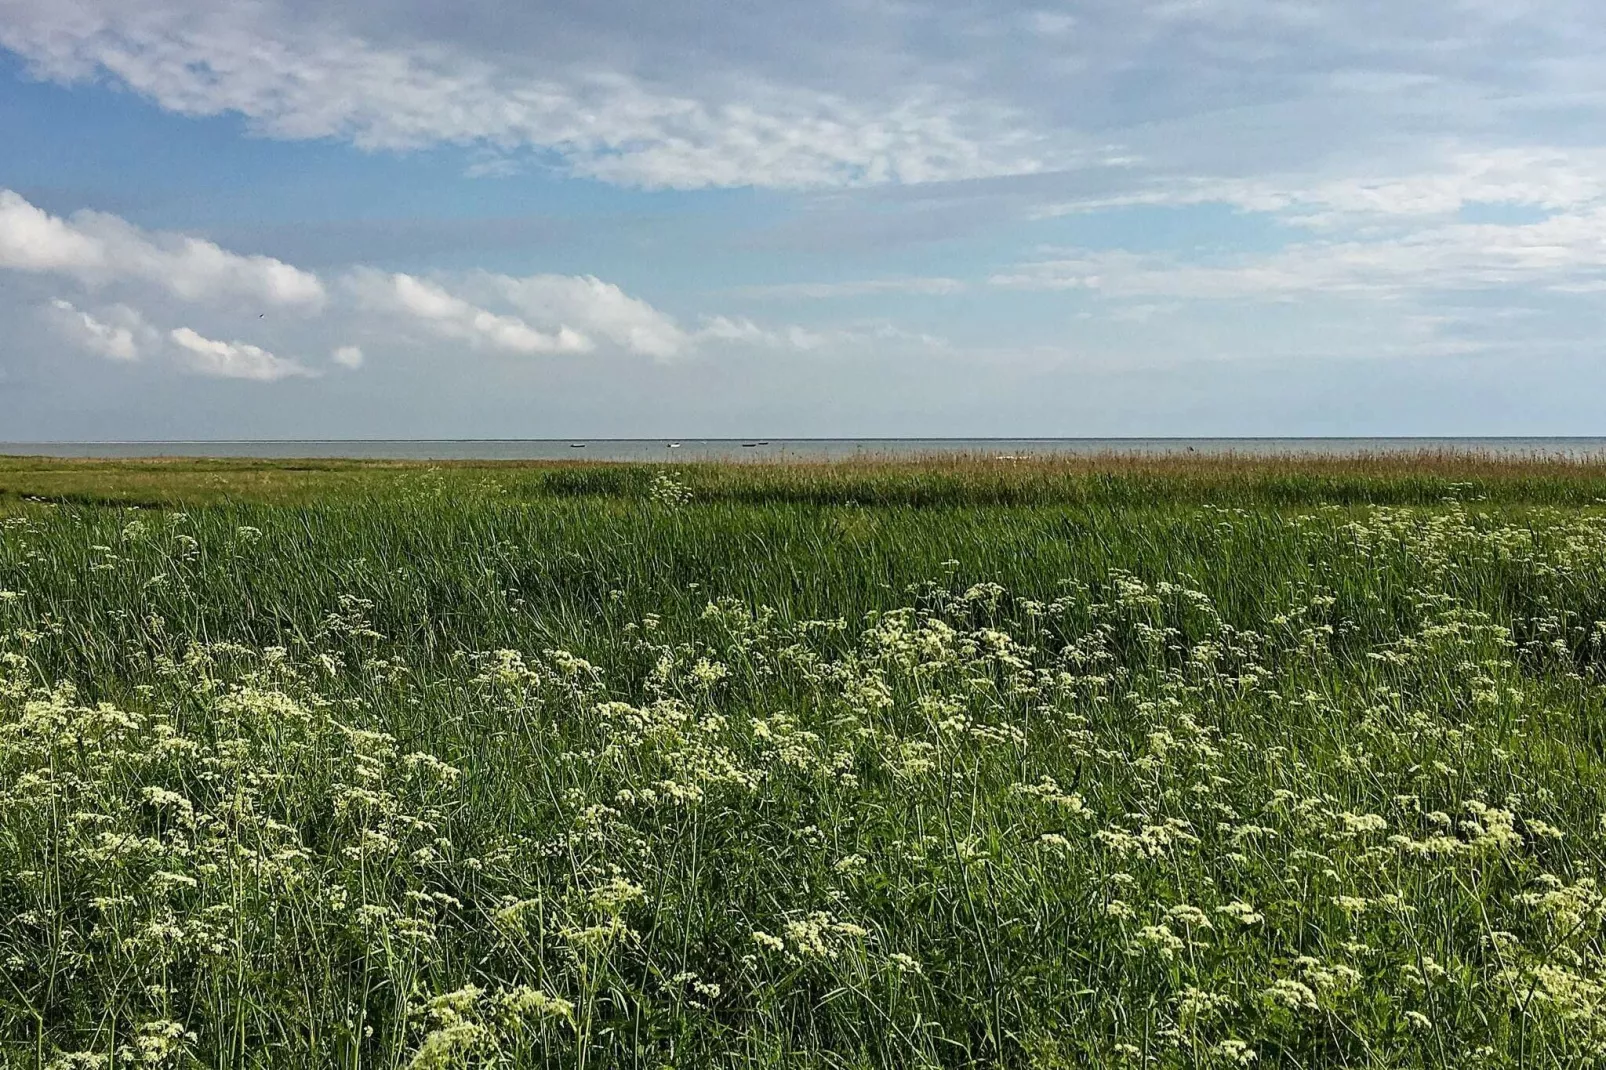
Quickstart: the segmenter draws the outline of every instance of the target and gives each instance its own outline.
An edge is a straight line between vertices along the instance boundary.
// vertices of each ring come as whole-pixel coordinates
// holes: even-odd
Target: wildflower
[[[1340,819],[1346,831],[1353,834],[1361,834],[1386,830],[1387,822],[1382,816],[1374,813],[1356,814],[1349,812],[1340,814]]]
[[[1258,912],[1249,904],[1238,900],[1216,907],[1217,912],[1234,920],[1247,927],[1260,923],[1263,919],[1263,915]]]
[[[1515,830],[1516,817],[1510,810],[1492,807],[1478,800],[1470,800],[1464,805],[1470,817],[1461,823],[1461,828],[1469,837],[1474,848],[1495,852],[1504,851],[1522,845],[1522,836]]]
[[[1279,979],[1262,991],[1262,996],[1268,1003],[1294,1011],[1317,1010],[1318,1006],[1315,992],[1307,985],[1292,979]]]
[[[1166,913],[1167,921],[1184,925],[1191,929],[1208,929],[1212,927],[1208,916],[1201,910],[1194,906],[1186,904],[1180,904],[1170,908]]]
[[[1250,1066],[1258,1057],[1258,1053],[1245,1042],[1237,1039],[1224,1039],[1210,1049],[1210,1053],[1215,1057],[1227,1063],[1242,1066]]]
[[[552,996],[541,990],[525,986],[520,986],[500,996],[497,1000],[510,1017],[522,1021],[562,1020],[572,1024],[574,1020],[574,1005],[571,1001]]]
[[[630,905],[641,900],[646,896],[643,888],[621,877],[615,876],[597,888],[592,889],[588,896],[590,904],[598,910],[606,914],[617,915]]]
[[[568,928],[561,930],[560,934],[575,950],[593,954],[601,953],[624,937],[635,935],[616,914],[598,924],[577,928]]]
[[[177,793],[157,786],[151,786],[143,789],[143,795],[146,801],[158,809],[171,809],[181,816],[186,817],[193,815],[193,807],[189,800]]]
[[[680,506],[689,503],[692,499],[693,495],[689,487],[679,482],[667,474],[661,473],[654,478],[649,490],[649,497],[659,504],[669,506]]]
[[[181,1023],[170,1020],[156,1020],[141,1024],[135,1044],[140,1063],[149,1066],[160,1065],[179,1058],[188,1044],[193,1044],[197,1039],[196,1034],[186,1030]]]
[[[1187,1028],[1191,1028],[1200,1022],[1216,1017],[1223,1011],[1233,1006],[1234,1001],[1231,997],[1218,993],[1207,992],[1194,986],[1187,986],[1177,1000],[1177,1018]]]
[[[1187,946],[1185,941],[1164,924],[1142,926],[1127,949],[1129,954],[1151,954],[1168,961]]]

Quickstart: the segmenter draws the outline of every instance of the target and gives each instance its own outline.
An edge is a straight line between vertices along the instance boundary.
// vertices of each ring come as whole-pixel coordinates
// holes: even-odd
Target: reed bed
[[[863,455],[843,460],[769,458],[747,462],[621,463],[537,461],[389,461],[322,459],[282,460],[158,458],[114,460],[0,456],[0,502],[30,499],[82,504],[172,505],[229,502],[299,504],[405,495],[447,482],[467,494],[489,490],[504,498],[538,500],[559,496],[642,498],[660,475],[689,487],[698,500],[862,505],[1149,504],[1165,501],[1243,505],[1436,504],[1449,497],[1533,504],[1593,504],[1606,499],[1606,456],[1442,450],[1320,454],[1192,454],[1184,452],[1026,455],[940,453],[922,457]]]

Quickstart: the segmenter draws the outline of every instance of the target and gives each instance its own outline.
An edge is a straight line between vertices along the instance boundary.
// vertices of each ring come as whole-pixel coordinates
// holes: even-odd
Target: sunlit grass
[[[1606,901],[1602,895],[1606,522],[1592,504],[1591,464],[1387,469],[1333,459],[1328,467],[995,468],[1004,462],[768,468],[260,466],[8,466],[13,513],[0,528],[0,1048],[18,1066],[1584,1066],[1606,1053]],[[190,500],[186,510],[24,502],[20,494]],[[1423,505],[1370,506],[1411,490]]]

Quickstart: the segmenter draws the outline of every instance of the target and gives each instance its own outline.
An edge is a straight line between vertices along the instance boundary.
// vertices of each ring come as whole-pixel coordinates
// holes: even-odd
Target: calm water
[[[326,458],[448,460],[759,460],[913,456],[947,453],[1005,457],[1115,453],[1304,454],[1458,450],[1514,456],[1606,456],[1606,438],[1141,438],[1037,439],[684,439],[672,447],[669,440],[283,440],[265,441],[0,443],[0,455],[121,458],[142,457]]]

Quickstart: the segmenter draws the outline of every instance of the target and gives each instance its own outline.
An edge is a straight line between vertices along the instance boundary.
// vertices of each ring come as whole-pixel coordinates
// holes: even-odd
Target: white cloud
[[[87,312],[62,299],[52,306],[58,331],[88,350],[121,361],[159,352],[190,370],[218,376],[263,380],[315,374],[300,363],[278,357],[256,342],[214,340],[201,332],[218,324],[257,320],[236,307],[239,294],[327,311],[321,330],[365,329],[404,337],[419,330],[475,348],[524,355],[579,354],[602,348],[668,362],[716,345],[742,344],[799,352],[860,345],[866,338],[889,339],[886,326],[816,330],[795,325],[761,327],[751,321],[707,316],[696,329],[685,328],[671,315],[595,276],[544,274],[516,276],[479,271],[443,279],[357,266],[343,273],[333,299],[316,276],[269,257],[236,254],[187,234],[149,234],[114,216],[82,210],[65,219],[48,214],[10,191],[0,191],[0,268],[75,278],[94,291],[159,283],[166,297],[197,308],[195,325],[157,330],[125,303]],[[330,346],[330,361],[352,370],[363,365],[364,353],[357,345]],[[933,292],[949,290],[949,280],[893,280],[893,285]],[[179,315],[171,299],[162,310],[170,325]],[[887,284],[868,284],[873,293]],[[270,323],[270,334],[284,327]]]
[[[1451,147],[1416,162],[1414,170],[1348,175],[1290,174],[1251,178],[1201,178],[1160,180],[1128,193],[1044,205],[1033,213],[1041,219],[1130,207],[1181,207],[1220,203],[1246,212],[1273,214],[1292,224],[1327,227],[1450,216],[1472,205],[1559,210],[1594,203],[1606,198],[1606,150],[1517,147],[1473,151]]]
[[[360,305],[376,312],[399,313],[441,336],[511,353],[588,353],[600,344],[662,362],[693,354],[709,344],[746,344],[805,353],[832,344],[854,344],[862,335],[855,330],[820,333],[796,326],[765,328],[744,318],[704,317],[700,327],[689,332],[667,313],[592,275],[543,275],[514,276],[480,272],[457,281],[423,280],[417,276],[358,268],[347,276],[347,284]],[[486,306],[505,304],[520,315]]]
[[[122,303],[88,312],[63,299],[54,299],[48,307],[52,320],[60,334],[87,352],[118,362],[132,362],[158,356],[188,371],[210,376],[267,382],[294,376],[313,377],[317,374],[296,361],[279,357],[261,347],[243,342],[225,342],[211,339],[186,326],[163,332],[152,326],[140,312]],[[356,354],[360,365],[360,350],[345,346],[336,354]]]
[[[763,348],[807,352],[835,349],[856,349],[880,343],[901,343],[923,349],[946,349],[949,344],[946,339],[926,333],[907,331],[887,323],[876,323],[860,326],[813,330],[797,325],[764,327],[744,317],[715,316],[704,316],[701,326],[692,337],[698,342],[757,345]]]
[[[591,276],[568,276],[547,274],[519,277],[487,274],[478,283],[493,290],[520,311],[541,321],[563,323],[608,340],[628,351],[660,360],[671,359],[685,352],[689,339],[673,319],[644,301],[627,294],[617,286]]]
[[[169,337],[182,353],[189,368],[204,375],[267,382],[295,376],[310,377],[316,375],[298,362],[279,357],[257,346],[240,342],[225,342],[207,338],[186,326],[171,330]]]
[[[119,304],[101,313],[101,319],[63,299],[56,299],[50,303],[57,326],[65,336],[88,351],[112,360],[130,362],[140,359],[142,345],[152,332],[135,310]]]
[[[120,84],[180,115],[243,115],[255,131],[282,139],[340,138],[374,150],[461,144],[479,173],[501,173],[514,162],[556,162],[574,173],[632,185],[818,187],[1011,176],[1082,166],[1093,144],[1144,157],[1160,179],[1232,171],[1299,172],[1448,134],[1467,136],[1477,148],[1543,139],[1542,128],[1598,121],[1606,86],[1597,57],[1603,36],[1596,5],[1585,0],[1449,0],[1415,5],[1379,0],[1077,0],[1072,4],[820,1],[803,7],[692,0],[668,6],[616,0],[564,5],[469,0],[447,14],[417,0],[263,0],[225,5],[206,0],[5,0],[0,39],[40,76],[64,82],[100,79]]]
[[[795,283],[742,287],[734,292],[746,297],[788,299],[826,299],[897,294],[928,296],[949,295],[963,291],[966,287],[963,281],[945,277],[901,277],[893,278],[859,280],[831,283]]]
[[[700,340],[728,343],[743,343],[771,348],[789,348],[805,351],[816,349],[825,342],[825,337],[797,326],[778,329],[765,328],[744,317],[738,318],[717,315],[706,317],[696,336]]]
[[[833,345],[857,345],[869,337],[888,338],[885,327],[815,331],[799,326],[763,327],[747,319],[707,316],[696,330],[684,329],[673,317],[614,285],[591,276],[538,275],[518,277],[482,272],[453,280],[430,279],[360,268],[347,275],[346,284],[360,305],[372,311],[403,315],[440,336],[462,340],[479,347],[523,354],[588,352],[601,346],[665,362],[695,354],[712,344],[745,344],[806,353]],[[498,304],[513,311],[495,311]]]
[[[576,173],[622,184],[684,188],[751,185],[790,188],[939,180],[1034,172],[1050,165],[1055,156],[1012,109],[926,84],[900,88],[880,104],[732,72],[718,93],[663,87],[589,63],[570,70],[545,63],[537,76],[499,58],[444,44],[385,46],[269,3],[219,5],[178,0],[158,8],[127,0],[9,0],[0,43],[27,59],[36,74],[63,82],[105,75],[181,115],[240,114],[269,136],[292,139],[343,138],[369,149],[407,149],[441,143],[552,151]]]
[[[495,313],[453,294],[439,285],[405,273],[388,274],[365,268],[356,270],[348,276],[348,284],[361,304],[373,310],[406,315],[443,337],[465,341],[472,345],[525,355],[586,352],[595,347],[592,339],[563,324],[545,332],[516,316]]]
[[[63,221],[37,208],[12,191],[0,189],[0,267],[35,272],[70,272],[102,267],[106,253],[100,243],[78,231]]]
[[[47,214],[11,190],[0,189],[0,267],[27,272],[64,275],[91,286],[130,281],[156,286],[185,301],[241,299],[310,310],[322,308],[326,292],[317,276],[267,256],[241,256],[194,236],[146,233],[114,215],[80,210],[67,220]]]
[[[1424,292],[1529,287],[1564,292],[1586,292],[1606,280],[1606,210],[1605,206],[1556,215],[1527,224],[1446,223],[1419,228],[1399,236],[1296,244],[1270,253],[1221,257],[1209,262],[1190,262],[1173,255],[1140,255],[1122,251],[1074,251],[1069,255],[1027,263],[989,279],[993,286],[1033,290],[1084,290],[1114,297],[1163,296],[1197,299],[1281,298],[1305,293],[1358,294],[1391,299]]]

